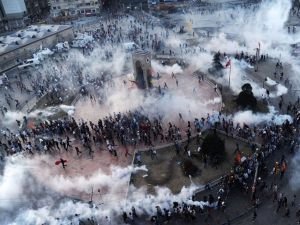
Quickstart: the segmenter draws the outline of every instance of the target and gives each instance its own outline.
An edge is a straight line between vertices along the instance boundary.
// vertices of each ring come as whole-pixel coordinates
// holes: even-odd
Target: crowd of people
[[[286,111],[293,117],[293,121],[286,121],[281,125],[276,125],[272,122],[254,126],[245,124],[234,123],[231,117],[221,113],[206,116],[189,121],[182,118],[182,112],[178,112],[178,121],[163,121],[160,117],[154,118],[142,113],[138,110],[125,113],[114,113],[98,119],[97,123],[87,120],[77,121],[72,116],[58,119],[50,119],[39,121],[24,116],[22,120],[16,120],[18,129],[3,128],[0,137],[1,161],[9,156],[20,153],[25,153],[30,155],[39,154],[54,154],[75,151],[77,156],[86,153],[91,156],[97,151],[109,151],[113,157],[119,157],[124,154],[123,149],[125,149],[125,158],[129,155],[128,148],[138,149],[146,146],[151,152],[151,156],[155,157],[157,153],[154,147],[163,143],[174,143],[178,154],[184,154],[189,151],[199,152],[199,146],[195,149],[190,149],[189,143],[193,136],[198,138],[207,130],[215,129],[229,136],[242,139],[248,143],[252,151],[251,155],[243,155],[237,143],[235,151],[235,164],[222,181],[215,197],[212,195],[206,196],[200,201],[194,196],[182,203],[174,202],[172,208],[168,209],[157,206],[155,215],[152,215],[151,220],[155,225],[170,221],[174,217],[181,217],[186,220],[195,220],[198,213],[210,216],[212,208],[224,211],[228,194],[235,186],[247,193],[251,192],[253,204],[258,205],[260,193],[267,189],[266,181],[261,178],[267,170],[267,158],[277,152],[282,151],[282,158],[272,166],[272,182],[270,190],[273,192],[274,202],[278,202],[277,211],[285,207],[285,215],[289,216],[289,208],[287,204],[287,197],[278,191],[278,183],[284,176],[287,166],[286,154],[295,152],[299,145],[298,141],[300,120],[300,103],[299,99],[294,103],[286,103],[287,107]],[[12,79],[6,77],[4,81],[5,85],[4,103],[0,108],[3,117],[12,110],[20,110],[22,105],[13,93],[16,89],[22,94],[39,98],[46,96],[46,102],[50,105],[63,103],[66,98],[66,86],[61,84],[66,81],[73,85],[69,92],[75,85],[83,96],[89,96],[92,102],[97,98],[90,94],[91,86],[95,90],[100,90],[108,83],[112,83],[112,75],[106,71],[100,72],[100,76],[96,78],[82,75],[80,66],[73,66],[74,77],[68,78],[62,75],[64,71],[62,65],[47,69],[48,74],[43,74],[39,71],[33,74],[28,74],[26,82],[20,75]],[[114,18],[110,18],[96,25],[94,30],[90,32],[99,46],[118,45],[126,41],[133,41],[142,48],[154,51],[163,51],[164,44],[163,40],[169,37],[171,30],[158,26],[154,20],[143,13],[135,18],[125,15],[120,15]],[[122,216],[125,223],[130,223],[140,217],[133,206],[130,212],[124,212]],[[239,60],[245,60],[254,66],[256,58],[242,52],[236,54],[235,58]],[[187,53],[196,53],[186,45],[179,46],[180,51]],[[113,54],[112,50],[105,52],[106,60],[110,60]],[[261,55],[260,62],[268,59],[268,55]],[[66,168],[64,159],[60,159],[63,169]],[[278,104],[281,110],[283,103],[283,96]],[[105,100],[103,96],[97,96],[98,101]],[[138,158],[138,164],[143,165],[143,159]],[[275,67],[280,71],[280,65]],[[170,55],[174,54],[170,49]],[[186,140],[187,144],[182,145]],[[208,184],[207,189],[211,188]]]

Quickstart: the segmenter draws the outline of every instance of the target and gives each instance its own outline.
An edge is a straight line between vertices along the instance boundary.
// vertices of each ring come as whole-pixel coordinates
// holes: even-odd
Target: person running
[[[77,146],[75,148],[77,156],[78,156],[82,153]]]
[[[66,164],[67,160],[65,160],[61,158],[60,159],[60,160],[55,163],[56,165],[61,164],[63,168],[64,169],[65,169],[67,165]]]
[[[167,83],[165,81],[164,84],[164,89],[168,89]]]
[[[257,217],[257,210],[258,209],[254,208],[252,219],[252,222],[256,222],[255,221]]]

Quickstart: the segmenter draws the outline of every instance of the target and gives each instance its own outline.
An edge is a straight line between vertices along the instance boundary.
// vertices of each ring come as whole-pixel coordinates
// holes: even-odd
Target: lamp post
[[[229,88],[230,90],[230,86],[231,76],[231,67],[230,65],[229,76]]]

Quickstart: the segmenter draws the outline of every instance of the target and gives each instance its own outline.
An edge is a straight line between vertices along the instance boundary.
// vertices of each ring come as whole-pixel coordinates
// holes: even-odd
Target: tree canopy
[[[201,150],[203,155],[207,155],[210,159],[213,162],[217,164],[221,163],[225,158],[226,154],[225,151],[225,144],[223,140],[217,135],[216,131],[214,131],[206,136],[203,141],[202,146],[202,150]]]
[[[250,110],[255,110],[257,105],[257,100],[253,94],[252,89],[252,87],[248,82],[241,87],[242,91],[239,94],[236,100],[237,105],[243,108],[243,109],[248,108],[252,109]]]

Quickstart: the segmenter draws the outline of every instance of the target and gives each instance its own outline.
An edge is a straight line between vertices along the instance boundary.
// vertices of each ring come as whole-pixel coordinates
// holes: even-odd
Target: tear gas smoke
[[[255,55],[255,49],[260,45],[260,54],[267,54],[271,57],[276,58],[281,61],[289,62],[292,72],[292,77],[288,78],[294,83],[300,85],[300,80],[297,74],[299,68],[298,63],[291,55],[291,45],[300,41],[300,33],[298,32],[292,35],[288,33],[285,24],[289,17],[291,6],[291,1],[284,1],[280,0],[270,1],[265,0],[257,7],[256,5],[245,8],[237,7],[233,9],[229,8],[217,11],[212,14],[205,14],[200,17],[196,14],[184,14],[183,16],[186,21],[193,21],[193,28],[202,27],[212,27],[219,28],[219,32],[206,42],[202,43],[202,47],[211,52],[215,52],[220,51],[221,53],[225,52],[228,54],[235,54],[242,51],[251,55]],[[235,60],[233,63],[231,75],[231,88],[236,93],[240,91],[240,86],[247,82],[252,85],[255,97],[265,97],[266,91],[261,86],[260,82],[253,80],[249,80],[245,74],[250,65],[245,65],[244,61],[238,62]],[[278,85],[277,89],[275,93],[271,93],[270,97],[277,97],[288,92],[282,85]],[[227,70],[223,79],[217,80],[223,84],[228,84],[229,69]],[[202,66],[201,60],[198,60],[200,64]]]
[[[300,188],[300,178],[299,169],[300,161],[299,144],[297,147],[296,154],[292,159],[290,165],[291,177],[289,180],[289,185],[292,189],[294,191],[298,191]]]
[[[235,59],[231,59],[231,63],[233,64],[231,71],[228,70],[230,69],[226,69],[223,77],[215,78],[214,78],[218,83],[225,84],[229,84],[229,78],[230,80],[230,86],[234,93],[237,94],[241,92],[241,87],[246,83],[250,83],[252,87],[252,89],[254,96],[261,99],[262,98],[266,98],[267,94],[266,90],[268,89],[270,93],[269,97],[271,98],[275,98],[287,93],[289,91],[288,90],[285,86],[281,84],[277,84],[275,88],[271,89],[267,87],[269,83],[273,83],[276,81],[274,81],[269,78],[268,79],[268,84],[267,81],[265,87],[261,87],[264,86],[263,82],[260,86],[257,81],[255,81],[248,76],[247,73],[247,68],[251,68],[251,65],[250,65],[243,60],[240,61]]]
[[[183,72],[182,68],[177,64],[173,64],[172,66],[164,66],[157,62],[158,61],[153,61],[151,62],[152,66],[152,69],[157,72],[159,73],[170,74],[175,73],[173,74],[181,73]]]
[[[28,114],[24,112],[18,111],[8,111],[5,115],[2,121],[2,124],[6,127],[13,127],[13,125],[16,125],[16,120],[20,121],[24,121],[23,120],[24,117],[28,118],[41,119],[45,120],[46,119],[50,116],[52,116],[61,111],[65,112],[69,115],[73,115],[74,113],[75,108],[74,106],[60,105],[58,106],[48,107],[42,110],[43,109],[38,109],[33,111]]]
[[[292,116],[288,115],[282,115],[278,114],[278,113],[273,106],[269,106],[269,113],[256,113],[256,114],[249,110],[250,111],[243,111],[235,113],[232,118],[235,124],[236,123],[251,125],[256,125],[262,123],[269,123],[279,125],[283,124],[287,119],[289,122],[293,122]]]
[[[175,201],[179,202],[186,201],[197,187],[183,188],[180,194],[174,195],[166,188],[156,188],[157,196],[148,195],[144,189],[129,188],[134,191],[134,195],[129,195],[127,201],[123,199],[118,199],[117,189],[127,182],[130,173],[134,172],[135,168],[110,168],[110,175],[100,170],[96,171],[90,177],[76,176],[70,178],[62,176],[43,176],[45,184],[40,181],[32,171],[42,169],[34,167],[40,164],[41,156],[31,159],[18,155],[7,159],[0,177],[0,216],[2,224],[38,224],[47,223],[52,225],[61,224],[79,224],[80,219],[95,217],[101,225],[106,223],[105,215],[112,219],[121,213],[123,209],[127,209],[133,204],[139,212],[154,213],[156,205],[167,208]],[[200,45],[208,51],[197,54],[182,53],[182,57],[189,61],[193,68],[206,70],[210,67],[212,60],[212,52],[219,51],[234,54],[238,51],[243,51],[253,55],[260,41],[262,53],[291,63],[295,81],[298,85],[299,79],[296,75],[300,67],[299,63],[290,55],[290,44],[294,43],[299,40],[300,33],[293,35],[288,35],[284,27],[287,20],[291,6],[291,1],[276,0],[272,1],[264,1],[258,8],[242,9],[237,10],[225,9],[208,16],[202,16],[185,14],[186,20],[192,19],[195,28],[206,23],[218,27],[221,23],[220,33],[216,35],[206,43]],[[218,98],[209,99],[204,96],[199,100],[190,98],[191,95],[179,91],[175,93],[169,92],[159,99],[153,92],[146,96],[139,90],[134,89],[129,91],[128,88],[117,85],[113,88],[108,86],[104,89],[107,100],[104,104],[108,105],[110,110],[106,112],[101,111],[100,105],[95,107],[91,110],[83,104],[76,105],[75,114],[78,107],[84,110],[93,112],[98,111],[97,119],[109,113],[136,109],[142,106],[151,115],[156,117],[160,115],[171,120],[170,113],[182,112],[184,117],[194,116],[199,117],[207,113],[207,104],[220,102]],[[77,87],[74,83],[74,77],[78,76],[80,70],[83,77],[83,85],[88,84],[88,76],[95,78],[106,76],[105,72],[112,76],[118,76],[123,74],[126,67],[126,73],[132,72],[131,63],[127,64],[128,56],[124,50],[115,46],[96,47],[90,56],[84,56],[77,51],[73,52],[62,62],[45,64],[39,71],[40,75],[51,74],[58,74],[63,84],[73,90]],[[74,201],[60,195],[72,190],[81,191],[87,193],[90,185],[102,185],[110,187],[109,195],[113,200],[103,206],[93,207],[81,201]],[[252,85],[255,96],[260,97],[265,94],[265,90],[259,82],[248,78],[245,71],[252,68],[246,62],[232,60],[231,87],[235,93],[240,92],[242,84],[248,82]],[[279,115],[272,106],[268,114],[254,114],[250,111],[240,112],[233,115],[233,121],[237,123],[256,124],[268,121],[278,124],[283,123],[286,119],[291,121],[291,117],[287,115]],[[162,73],[181,73],[182,69],[176,65],[169,67],[161,67],[157,62],[153,62],[153,68]],[[23,118],[24,114],[16,112],[8,112],[2,123],[7,126]],[[177,47],[186,41],[170,34],[165,45]],[[38,110],[31,113],[33,117],[45,117],[54,113],[51,107],[44,111]],[[281,85],[277,85],[277,90],[272,92],[270,97],[279,96],[287,92],[287,88]],[[295,171],[294,178],[290,181],[294,187],[298,188],[298,175]],[[223,84],[228,83],[228,70],[219,81]],[[74,108],[65,106],[59,107],[72,115]],[[107,54],[108,50],[115,53],[109,60]],[[299,155],[296,155],[293,164],[299,164]],[[50,171],[43,168],[42,172],[51,175]],[[158,33],[163,32],[163,28],[155,28]],[[205,203],[189,202],[191,204],[203,204]],[[232,34],[236,35],[236,39],[231,38]],[[273,83],[270,79],[267,84]]]
[[[105,217],[118,221],[116,216],[121,214],[123,210],[131,210],[131,206],[135,206],[137,213],[148,213],[150,215],[156,211],[156,206],[171,208],[174,201],[180,202],[185,201],[190,198],[197,187],[193,186],[188,188],[184,187],[180,193],[176,195],[172,194],[169,189],[156,187],[156,196],[150,195],[143,188],[139,189],[132,186],[130,190],[133,194],[126,199],[124,195],[120,195],[120,191],[126,193],[127,186],[130,178],[131,173],[140,170],[148,171],[145,166],[134,168],[130,166],[125,168],[115,167],[110,167],[110,173],[106,173],[100,170],[96,171],[88,177],[76,176],[78,177],[68,177],[65,175],[53,175],[47,166],[43,167],[42,174],[40,170],[41,165],[53,160],[50,156],[36,156],[30,159],[21,155],[18,155],[8,158],[0,178],[0,216],[5,224],[40,224],[47,223],[52,225],[61,224],[69,224],[71,220],[75,224],[79,224],[80,219],[94,218],[102,224],[106,224]],[[61,196],[69,196],[75,190],[90,193],[91,187],[107,190],[98,202],[94,202],[98,207],[92,207],[88,204],[71,198]],[[47,179],[41,179],[46,177]]]
[[[180,88],[169,88],[166,90],[162,90],[163,94],[159,95],[157,90],[151,90],[146,93],[142,90],[135,88],[130,88],[130,89],[121,82],[115,82],[115,87],[108,86],[102,90],[106,98],[105,102],[100,105],[96,103],[91,104],[91,103],[83,100],[76,103],[75,117],[82,119],[87,118],[95,122],[99,119],[113,113],[124,113],[137,110],[143,114],[148,116],[151,118],[161,118],[162,120],[173,121],[178,121],[178,113],[181,113],[184,119],[192,119],[196,117],[200,118],[208,113],[218,112],[220,108],[221,98],[219,97],[212,97],[215,99],[212,99],[211,93],[214,93],[213,87],[206,87],[206,91],[199,88],[195,77],[185,74],[187,75],[181,75],[176,78],[179,82]],[[165,68],[161,66],[160,71],[172,71],[172,67],[167,67]],[[93,111],[95,109],[98,113],[95,118]],[[92,106],[93,110],[85,110]],[[170,74],[165,74],[162,76],[172,76]],[[175,86],[175,80],[170,81],[174,82],[173,86]],[[161,85],[161,89],[163,89],[163,82]],[[167,85],[171,86],[170,83]]]

